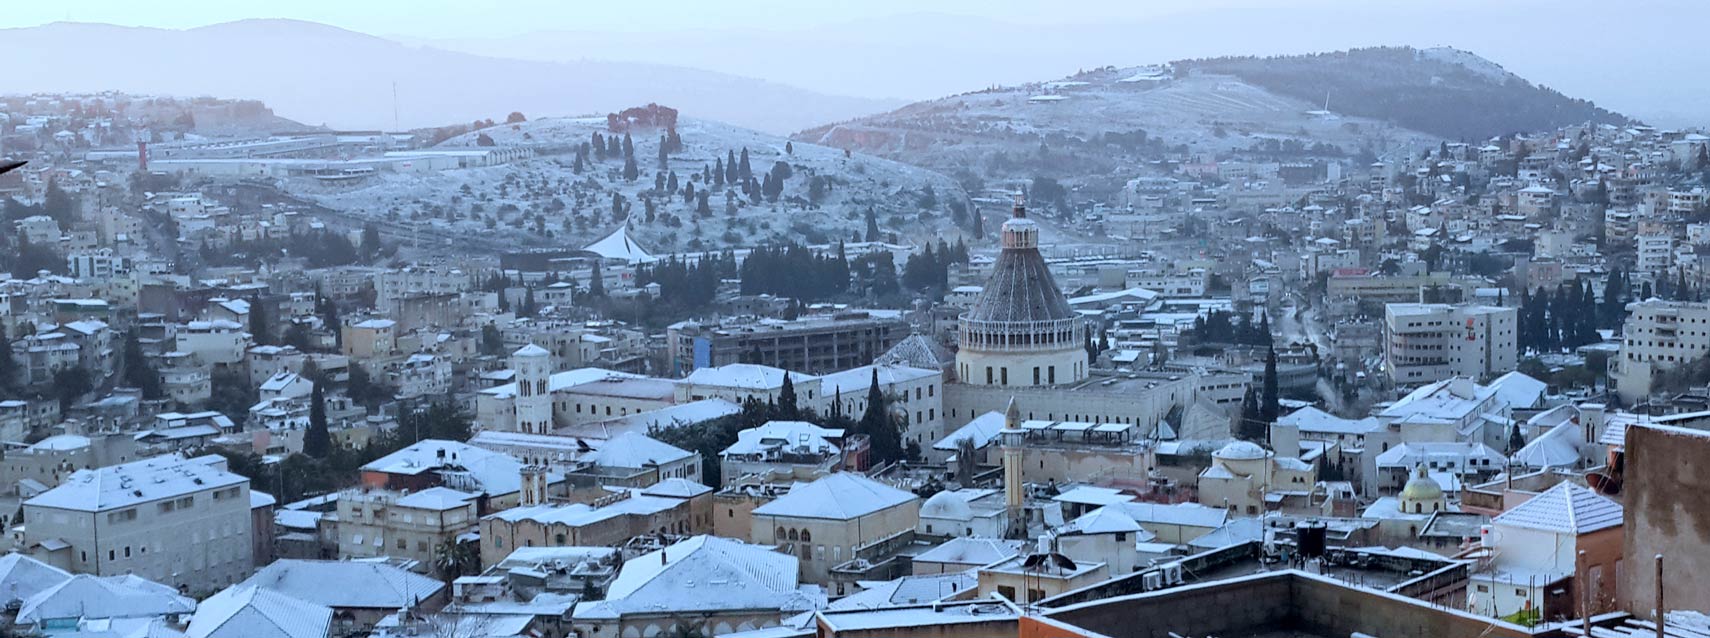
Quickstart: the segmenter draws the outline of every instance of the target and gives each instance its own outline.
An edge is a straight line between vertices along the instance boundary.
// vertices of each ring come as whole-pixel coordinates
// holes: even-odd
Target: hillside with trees
[[[1376,119],[1450,139],[1479,140],[1511,133],[1550,130],[1577,123],[1623,124],[1629,121],[1625,116],[1529,82],[1473,54],[1447,49],[1417,49],[1409,47],[1378,47],[1317,54],[1264,57],[1228,57],[1174,62],[1177,75],[1198,73],[1229,75],[1272,92],[1319,104],[1327,102],[1331,112]]]

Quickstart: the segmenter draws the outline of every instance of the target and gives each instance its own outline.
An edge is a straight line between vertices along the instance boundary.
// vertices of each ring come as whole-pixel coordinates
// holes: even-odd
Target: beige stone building
[[[248,479],[227,471],[224,457],[213,455],[191,458],[170,455],[73,473],[59,486],[24,502],[23,550],[41,560],[71,572],[103,576],[133,574],[167,584],[199,591],[226,586],[246,578],[253,568],[251,500]]]
[[[1212,465],[1200,473],[1198,483],[1199,501],[1202,505],[1225,508],[1231,512],[1248,516],[1261,515],[1266,511],[1266,496],[1274,492],[1307,492],[1313,487],[1316,474],[1314,466],[1293,457],[1282,457],[1251,442],[1235,441],[1212,453]]]
[[[685,479],[670,479],[643,489],[627,488],[590,503],[556,503],[532,502],[483,517],[480,522],[483,563],[490,565],[519,547],[618,546],[636,537],[648,534],[682,536],[711,532],[713,522],[712,493],[710,488]]]
[[[822,584],[831,582],[832,568],[858,556],[863,550],[904,534],[912,534],[918,524],[920,499],[911,493],[854,473],[838,472],[804,485],[795,486],[786,494],[752,510],[750,541],[759,544],[772,544],[799,558],[802,580]]]
[[[342,559],[385,557],[418,560],[423,570],[431,566],[438,546],[474,529],[477,523],[477,495],[441,487],[433,487],[413,493],[387,490],[354,489],[341,492],[338,501],[338,555]]]

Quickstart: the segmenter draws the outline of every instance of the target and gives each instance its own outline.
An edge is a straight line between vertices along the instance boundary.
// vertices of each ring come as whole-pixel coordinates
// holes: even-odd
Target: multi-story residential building
[[[681,374],[697,369],[739,363],[752,363],[819,374],[868,364],[911,333],[908,322],[899,315],[855,311],[825,316],[808,316],[793,320],[763,319],[754,318],[730,320],[715,324],[686,321],[671,325],[667,333],[667,345],[673,373]]]
[[[1635,270],[1639,272],[1658,273],[1668,269],[1673,266],[1674,237],[1666,233],[1646,233],[1635,236],[1636,254]]]
[[[1180,271],[1176,270],[1144,269],[1129,271],[1125,278],[1125,285],[1155,291],[1166,297],[1196,298],[1205,296],[1210,283],[1210,271],[1202,268],[1194,268]]]
[[[247,364],[251,385],[258,385],[283,372],[301,372],[306,356],[294,346],[261,345],[251,347],[248,351]]]
[[[396,322],[388,319],[369,319],[346,324],[342,328],[342,354],[349,357],[366,358],[391,355],[395,352],[397,335]]]
[[[1701,186],[1688,190],[1669,191],[1667,212],[1673,215],[1686,216],[1692,215],[1705,207],[1710,200],[1710,194]]]
[[[212,455],[187,459],[172,455],[76,472],[56,487],[24,502],[23,507],[28,524],[24,536],[24,548],[41,560],[75,573],[102,575],[133,574],[176,586],[200,590],[232,584],[248,576],[253,568],[251,502],[248,479],[227,471],[224,457]]]
[[[1622,339],[1619,354],[1611,361],[1610,373],[1616,384],[1616,389],[1623,401],[1634,402],[1650,394],[1654,375],[1710,354],[1710,304],[1699,302],[1677,302],[1652,299],[1627,304],[1628,317],[1622,331]]]
[[[477,524],[477,495],[438,486],[415,492],[368,489],[352,489],[341,492],[338,499],[339,557],[344,559],[383,557],[411,559],[425,567],[433,564],[436,550],[443,543],[454,542],[458,535],[472,530]]]
[[[162,389],[165,395],[177,403],[188,405],[197,405],[210,399],[212,389],[210,372],[207,366],[200,365],[191,354],[180,352],[171,352],[161,356],[159,360],[159,373],[162,380]]]
[[[251,345],[251,339],[243,325],[228,320],[190,321],[176,332],[175,351],[188,353],[203,365],[229,366],[242,363],[246,352]]]
[[[1394,384],[1404,386],[1430,383],[1457,376],[1489,378],[1514,370],[1517,364],[1517,309],[1475,305],[1425,304],[1407,303],[1386,305],[1384,328],[1384,353],[1385,369]]]
[[[452,369],[451,362],[444,357],[426,354],[416,354],[387,366],[386,377],[390,385],[397,388],[397,398],[411,398],[434,395],[442,395],[451,391]]]
[[[711,532],[713,495],[710,488],[688,479],[670,479],[645,488],[624,488],[589,503],[550,503],[532,500],[541,496],[537,491],[520,506],[483,517],[480,522],[483,561],[490,565],[520,547],[620,546],[636,537],[644,535],[687,535]]]
[[[85,279],[105,279],[129,274],[131,267],[131,259],[125,256],[117,255],[110,249],[81,250],[71,253],[67,258],[69,270],[72,276]]]

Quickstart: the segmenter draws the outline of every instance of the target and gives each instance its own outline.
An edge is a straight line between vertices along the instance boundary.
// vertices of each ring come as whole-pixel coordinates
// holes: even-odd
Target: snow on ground
[[[482,133],[499,146],[524,145],[537,149],[537,157],[500,166],[449,170],[427,175],[381,174],[353,187],[330,187],[304,179],[291,182],[287,188],[329,207],[358,214],[405,221],[414,219],[443,229],[519,241],[519,245],[556,246],[589,244],[627,217],[631,235],[654,253],[750,246],[771,241],[825,242],[851,238],[865,229],[865,210],[873,208],[882,231],[895,233],[904,244],[951,228],[951,202],[967,203],[967,196],[954,181],[939,173],[875,157],[802,142],[791,142],[793,153],[786,152],[784,138],[714,122],[683,118],[677,128],[684,147],[669,157],[667,170],[676,173],[679,190],[669,195],[654,190],[661,130],[647,129],[632,133],[639,176],[634,182],[623,179],[622,157],[597,160],[590,154],[580,174],[575,171],[575,150],[596,132],[607,135],[605,117],[591,118],[549,118],[512,125],[503,124],[446,140],[438,148],[474,147]],[[758,181],[781,160],[792,172],[779,199],[758,204],[737,190],[719,187],[708,197],[709,214],[697,217],[695,202],[685,201],[680,189],[693,180],[697,193],[709,187],[695,175],[742,148],[748,148],[752,173]],[[825,177],[824,195],[816,206],[808,201],[812,176]],[[628,213],[613,217],[613,192],[621,195]],[[657,206],[652,222],[647,219],[642,197],[651,198]],[[931,208],[923,207],[927,186],[933,191]]]

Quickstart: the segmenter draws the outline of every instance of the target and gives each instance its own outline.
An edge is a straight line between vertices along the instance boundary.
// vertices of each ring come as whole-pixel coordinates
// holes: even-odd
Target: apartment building
[[[350,489],[340,493],[338,500],[338,552],[341,559],[387,557],[414,560],[425,566],[433,564],[436,548],[460,534],[474,529],[478,521],[477,507],[478,495],[438,486],[415,492],[368,489]]]
[[[790,320],[751,318],[729,320],[719,323],[680,322],[669,327],[667,341],[673,372],[681,374],[697,369],[737,363],[753,363],[818,374],[866,365],[910,334],[910,325],[899,315],[856,311],[830,315],[813,316]]]
[[[1678,302],[1653,299],[1629,303],[1626,308],[1629,314],[1622,331],[1623,337],[1618,355],[1611,363],[1610,373],[1623,402],[1633,402],[1651,394],[1653,375],[1710,354],[1710,304],[1699,302]]]
[[[1421,385],[1459,376],[1478,379],[1489,378],[1514,370],[1517,364],[1517,309],[1492,306],[1406,303],[1387,305],[1385,311],[1384,366],[1393,383],[1399,386]]]
[[[56,487],[24,502],[24,551],[67,571],[105,576],[133,574],[171,585],[199,590],[227,586],[248,576],[253,568],[251,505],[249,479],[227,471],[224,457],[213,455],[192,458],[170,455],[89,470],[78,470]]]

